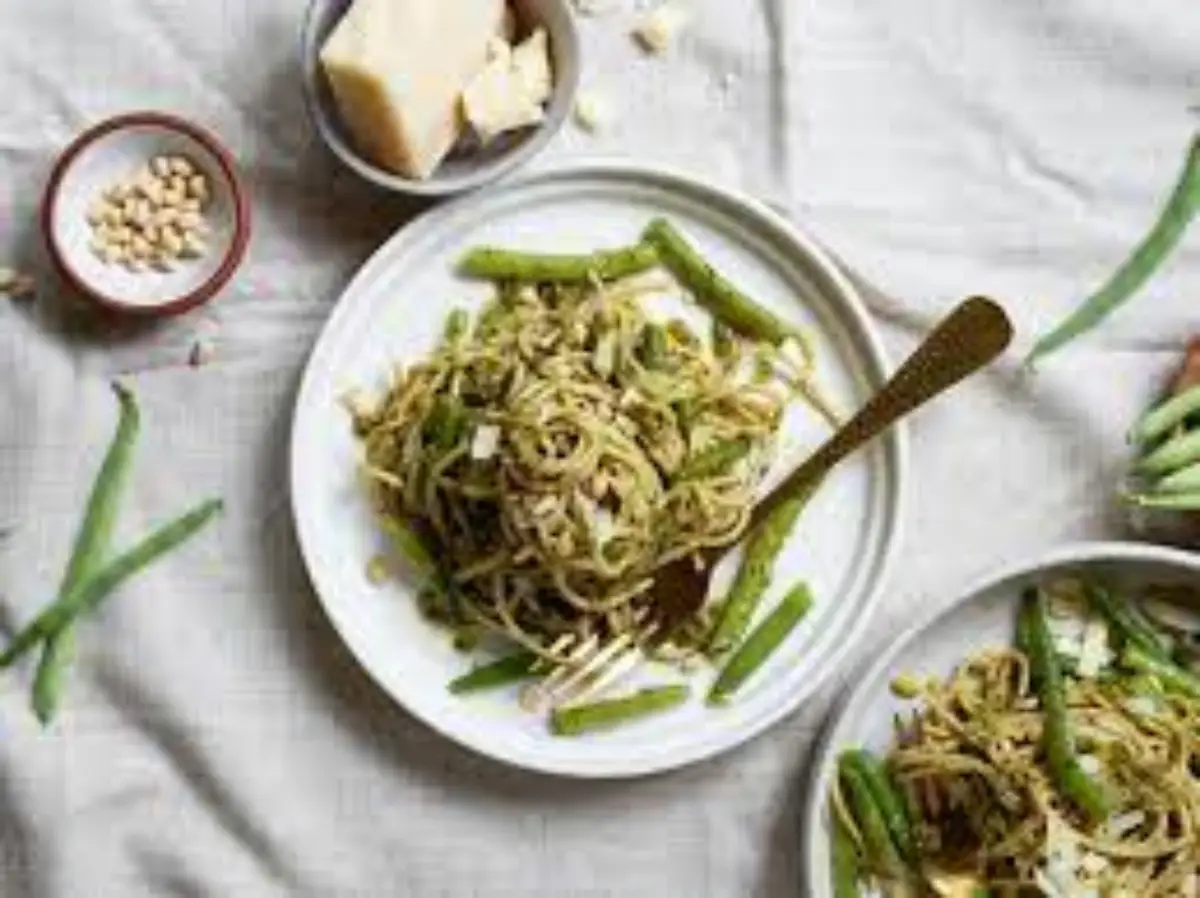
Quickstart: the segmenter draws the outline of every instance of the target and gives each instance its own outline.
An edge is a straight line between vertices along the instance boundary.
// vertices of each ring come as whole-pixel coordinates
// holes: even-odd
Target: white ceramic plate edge
[[[802,823],[804,838],[803,879],[810,888],[805,898],[829,898],[827,837],[824,824],[825,808],[834,760],[851,735],[846,731],[858,716],[856,712],[879,688],[886,688],[885,674],[909,645],[942,619],[1005,583],[1044,569],[1073,564],[1083,565],[1100,561],[1159,563],[1194,569],[1200,576],[1200,558],[1184,550],[1150,544],[1116,541],[1071,542],[1032,558],[1004,565],[966,583],[966,588],[956,591],[953,599],[936,607],[905,630],[871,661],[861,666],[861,673],[838,699],[810,761]]]
[[[606,160],[582,161],[545,170],[469,196],[460,197],[422,215],[402,227],[373,254],[342,290],[341,296],[351,295],[360,283],[368,283],[385,264],[424,230],[434,230],[480,200],[554,182],[588,178],[640,180],[660,188],[709,197],[800,248],[818,274],[834,287],[840,309],[867,352],[862,362],[879,382],[891,374],[891,363],[856,289],[817,242],[765,204],[725,188],[708,184],[669,168]],[[883,437],[892,473],[887,504],[892,516],[877,563],[878,573],[863,601],[861,613],[829,653],[823,672],[772,710],[755,718],[749,726],[733,727],[688,752],[669,757],[655,755],[639,763],[625,763],[618,766],[569,764],[533,758],[454,733],[431,715],[419,713],[395,696],[368,665],[358,662],[381,689],[422,722],[450,740],[504,763],[543,773],[589,779],[632,778],[674,769],[703,761],[755,738],[784,718],[828,682],[846,656],[857,644],[877,607],[903,538],[903,522],[907,501],[908,451],[907,431],[902,424]],[[337,328],[350,305],[339,300],[317,339],[303,373],[296,400],[290,443],[289,480],[291,506],[301,554],[326,618],[353,654],[353,645],[320,595],[333,584],[324,583],[305,546],[309,536],[296,498],[302,478],[296,437],[301,409],[318,398],[313,395],[316,373],[323,361],[321,349],[324,333]]]

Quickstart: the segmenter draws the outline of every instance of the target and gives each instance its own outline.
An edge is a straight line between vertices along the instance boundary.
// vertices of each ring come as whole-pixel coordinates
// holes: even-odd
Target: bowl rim
[[[320,15],[336,0],[309,0],[301,33],[301,62],[303,93],[308,114],[326,146],[345,165],[363,179],[377,186],[396,193],[428,198],[447,197],[479,189],[499,181],[536,157],[562,128],[570,114],[580,83],[581,68],[578,62],[581,51],[577,23],[567,0],[548,0],[562,8],[565,25],[561,33],[547,31],[554,57],[575,59],[575,64],[563,68],[555,67],[554,87],[547,109],[562,102],[562,114],[546,118],[515,146],[494,160],[458,177],[439,176],[436,170],[427,179],[418,180],[391,172],[371,162],[337,132],[332,119],[338,113],[321,100],[320,84],[323,77],[319,64],[320,48],[317,31]],[[557,40],[566,42],[559,54]]]
[[[249,200],[232,154],[212,132],[201,126],[170,113],[148,110],[141,110],[121,114],[99,122],[75,137],[58,158],[49,177],[41,202],[40,225],[54,266],[75,290],[108,310],[140,317],[162,317],[182,314],[208,301],[227,284],[243,260],[251,237],[252,225]],[[234,219],[233,236],[220,266],[207,280],[193,290],[165,301],[151,304],[132,303],[106,292],[83,277],[72,263],[57,234],[55,224],[63,180],[71,167],[85,150],[105,137],[126,129],[149,126],[175,131],[204,147],[216,160],[232,196]]]
[[[820,733],[810,752],[799,822],[802,830],[802,867],[806,870],[805,885],[812,888],[811,898],[828,898],[832,893],[828,890],[821,850],[828,837],[821,823],[826,802],[826,782],[844,734],[846,716],[880,680],[901,653],[926,630],[954,611],[1006,583],[1036,575],[1045,570],[1066,566],[1102,563],[1148,563],[1169,566],[1200,575],[1200,556],[1181,548],[1130,540],[1107,539],[1068,542],[1010,562],[994,564],[981,574],[959,582],[950,600],[937,603],[919,615],[897,635],[877,647],[863,646],[868,653],[858,665],[847,670],[846,685],[834,699]]]

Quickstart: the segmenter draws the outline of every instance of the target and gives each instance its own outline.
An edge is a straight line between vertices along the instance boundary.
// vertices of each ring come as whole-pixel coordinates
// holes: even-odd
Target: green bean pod
[[[220,512],[223,506],[221,500],[210,500],[155,531],[132,548],[78,583],[74,588],[62,595],[15,637],[0,658],[0,669],[8,668],[37,643],[58,633],[80,615],[94,609],[121,584],[188,539]]]
[[[389,517],[380,519],[382,527],[401,556],[420,575],[427,578],[437,577],[438,565],[420,535],[412,528],[403,522],[394,518]]]
[[[884,767],[875,756],[863,749],[857,749],[843,753],[842,757],[846,763],[857,767],[866,783],[876,806],[880,810],[893,843],[906,863],[912,865],[916,864],[918,857],[915,837],[904,801]]]
[[[1149,233],[1111,278],[1062,323],[1038,341],[1028,357],[1027,364],[1032,366],[1036,361],[1093,328],[1134,294],[1156,271],[1179,242],[1200,206],[1200,133],[1192,138],[1184,168],[1160,216]]]
[[[59,595],[67,594],[102,565],[110,548],[121,496],[126,482],[140,425],[140,414],[133,393],[115,382],[112,387],[119,404],[118,425],[93,485],[67,568],[59,588]],[[70,624],[46,640],[36,673],[32,694],[32,707],[42,725],[49,724],[59,707],[65,687],[66,672],[74,653],[74,627]]]
[[[738,438],[716,443],[686,458],[679,469],[672,478],[674,483],[711,478],[725,475],[740,461],[748,455],[753,447],[753,441],[748,438]]]
[[[708,696],[708,705],[725,705],[734,693],[752,676],[756,673],[803,619],[812,607],[812,595],[806,583],[799,583],[788,592],[774,610],[734,653],[720,673]]]
[[[1145,456],[1136,463],[1135,467],[1138,472],[1149,475],[1165,475],[1179,470],[1200,461],[1200,430],[1184,433],[1169,440]]]
[[[422,434],[426,442],[438,449],[448,450],[456,446],[465,434],[468,426],[468,414],[464,405],[456,399],[443,395],[436,399],[433,407],[423,425]]]
[[[464,309],[455,309],[448,315],[444,329],[443,339],[446,344],[451,346],[467,335],[470,325],[470,317]]]
[[[834,898],[861,898],[859,883],[863,873],[861,856],[845,825],[838,819],[836,814],[831,813],[831,874]]]
[[[1091,582],[1084,587],[1089,604],[1099,612],[1107,621],[1111,629],[1126,643],[1132,643],[1152,655],[1168,661],[1171,656],[1171,647],[1165,636],[1157,631],[1152,624],[1137,615],[1129,605],[1113,597],[1107,590]]]
[[[553,734],[559,736],[575,736],[599,730],[610,729],[619,725],[673,709],[684,703],[690,697],[687,685],[672,685],[644,689],[623,697],[601,701],[590,704],[561,707],[554,710],[550,717],[550,729]]]
[[[907,879],[910,873],[896,846],[893,842],[882,811],[875,802],[869,785],[860,767],[849,757],[843,755],[839,758],[838,773],[850,809],[863,840],[866,860],[870,868],[882,876],[899,881]]]
[[[616,280],[646,271],[658,264],[658,257],[654,248],[645,242],[626,247],[599,251],[588,254],[558,254],[536,253],[492,247],[479,247],[469,250],[459,263],[459,271],[469,277],[500,281],[507,280],[537,283],[574,283],[585,282],[594,277],[603,281]]]
[[[1158,494],[1154,493],[1125,493],[1121,498],[1126,502],[1137,507],[1167,511],[1193,511],[1200,510],[1200,491],[1195,492]]]
[[[668,359],[668,343],[665,329],[660,325],[653,323],[648,323],[643,327],[637,350],[638,359],[646,370],[660,370],[665,367]]]
[[[1073,734],[1068,717],[1065,685],[1049,629],[1046,598],[1040,590],[1035,590],[1027,595],[1020,614],[1025,615],[1031,667],[1043,715],[1043,746],[1051,776],[1057,788],[1095,823],[1106,820],[1111,810],[1111,802],[1101,786],[1080,767]]]
[[[1129,434],[1129,441],[1145,445],[1153,442],[1168,434],[1178,426],[1185,424],[1188,419],[1200,413],[1200,383],[1170,398],[1153,408],[1136,423]]]
[[[686,289],[717,318],[736,332],[751,339],[779,344],[793,338],[808,354],[808,347],[800,332],[751,299],[704,260],[686,240],[666,219],[656,218],[647,226],[642,240],[655,247],[663,263]]]
[[[741,640],[770,583],[775,562],[817,486],[813,484],[806,491],[782,503],[749,535],[744,558],[728,594],[717,613],[717,625],[710,642],[711,651],[719,654],[730,649]]]
[[[714,356],[723,361],[733,359],[737,353],[737,345],[731,329],[724,324],[719,319],[713,318],[712,323],[712,334],[711,339]]]
[[[530,678],[535,675],[535,665],[538,659],[534,653],[522,651],[499,659],[493,662],[476,667],[451,682],[448,687],[449,692],[456,695],[463,695],[510,685]]]
[[[1200,493],[1200,463],[1196,463],[1173,472],[1162,478],[1155,483],[1153,489],[1155,494],[1177,494]]]
[[[1124,666],[1139,673],[1157,678],[1167,691],[1184,694],[1196,699],[1200,699],[1200,677],[1169,660],[1152,654],[1139,645],[1131,643],[1125,647],[1120,660]]]

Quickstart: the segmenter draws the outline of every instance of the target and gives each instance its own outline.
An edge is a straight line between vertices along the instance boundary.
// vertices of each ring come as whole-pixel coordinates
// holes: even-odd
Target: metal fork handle
[[[842,460],[910,413],[951,388],[1001,355],[1012,340],[1013,328],[1004,310],[992,300],[982,297],[971,297],[960,304],[937,326],[878,393],[807,460],[757,504],[751,515],[751,527],[756,526],[771,514],[778,505],[819,481]]]

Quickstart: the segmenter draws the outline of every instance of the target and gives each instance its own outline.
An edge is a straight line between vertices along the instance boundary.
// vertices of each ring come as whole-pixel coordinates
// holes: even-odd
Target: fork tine
[[[633,646],[613,659],[606,668],[597,675],[590,683],[584,684],[583,688],[570,697],[568,701],[582,703],[595,696],[599,696],[637,669],[644,660],[641,651],[638,647]]]
[[[581,667],[576,670],[555,687],[554,694],[556,702],[564,700],[582,685],[603,672],[608,665],[634,641],[632,636],[625,634],[614,640],[597,652]]]

